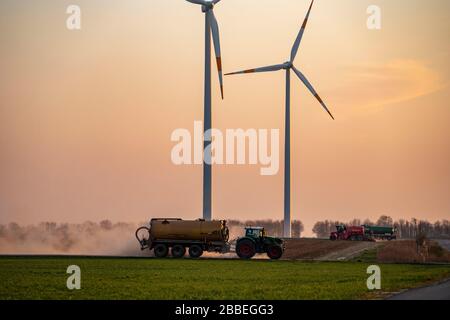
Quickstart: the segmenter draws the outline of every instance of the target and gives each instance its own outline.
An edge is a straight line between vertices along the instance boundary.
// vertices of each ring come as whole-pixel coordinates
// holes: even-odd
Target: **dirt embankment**
[[[359,242],[355,241],[336,241],[317,239],[292,239],[286,241],[286,250],[283,256],[283,259],[296,260],[318,260],[323,261],[344,260],[348,260],[367,250],[375,248],[379,243],[363,241]]]
[[[431,240],[427,240],[423,246],[418,247],[414,240],[400,240],[398,241],[394,241],[387,243],[379,248],[377,252],[377,261],[381,262],[396,263],[450,263],[450,252],[443,248],[437,241]]]
[[[445,246],[448,242],[443,243],[433,240],[427,240],[424,245],[418,248],[414,240],[402,240],[373,242],[363,241],[335,241],[316,239],[292,239],[286,241],[286,250],[282,259],[291,260],[342,261],[350,260],[360,256],[367,251],[375,250],[369,259],[373,259],[373,262],[386,263],[450,263],[450,252]]]

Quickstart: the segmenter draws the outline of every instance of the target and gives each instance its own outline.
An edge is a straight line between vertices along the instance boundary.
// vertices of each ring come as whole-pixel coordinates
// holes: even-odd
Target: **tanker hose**
[[[141,227],[136,230],[135,235],[141,247],[141,250],[143,250],[150,247],[150,229],[146,227]]]

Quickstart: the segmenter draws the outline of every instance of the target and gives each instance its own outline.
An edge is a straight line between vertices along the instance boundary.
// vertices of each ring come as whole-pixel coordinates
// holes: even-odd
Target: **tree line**
[[[391,226],[396,228],[397,238],[408,239],[415,239],[418,235],[422,234],[429,238],[450,238],[450,221],[445,219],[432,223],[428,221],[412,218],[411,220],[401,219],[394,221],[391,216],[382,215],[378,220],[374,222],[368,219],[362,220],[358,219],[354,219],[346,223],[339,221],[328,220],[316,222],[312,230],[318,238],[328,238],[331,232],[336,230],[336,225],[343,224],[356,226],[365,225],[373,225],[390,227]]]
[[[120,230],[133,235],[137,224],[121,223],[113,223],[107,219],[98,223],[90,222],[86,222],[82,224],[59,224],[52,222],[42,223],[36,226],[21,226],[16,223],[11,223],[8,225],[0,225],[0,241],[14,238],[16,242],[26,242],[28,238],[39,239],[45,242],[51,242],[56,246],[69,246],[74,242],[74,238],[85,238],[89,235],[97,234],[101,231],[103,233]],[[383,215],[377,221],[354,219],[348,222],[330,220],[320,221],[316,222],[312,230],[316,237],[321,238],[329,238],[331,232],[336,231],[336,225],[342,224],[358,226],[363,225],[394,226],[397,230],[397,237],[405,239],[415,239],[419,235],[424,235],[428,238],[443,238],[450,239],[450,221],[445,219],[432,223],[426,220],[414,219],[409,220],[401,219],[395,221],[389,216]],[[265,228],[268,235],[279,237],[283,237],[283,220],[228,220],[227,224],[230,228],[232,237],[242,236],[244,226],[260,226]],[[291,233],[293,238],[300,238],[304,230],[304,226],[302,222],[298,220],[292,221]],[[58,239],[58,241],[50,241],[49,238],[54,239]]]

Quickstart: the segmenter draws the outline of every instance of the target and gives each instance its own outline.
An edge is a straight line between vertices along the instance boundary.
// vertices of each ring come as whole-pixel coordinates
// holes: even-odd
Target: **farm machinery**
[[[245,237],[238,238],[236,242],[236,252],[239,257],[243,259],[249,259],[253,257],[256,253],[266,253],[272,259],[280,259],[284,251],[284,243],[281,239],[273,237],[268,237],[265,232],[264,228],[258,227],[245,227]]]
[[[141,227],[136,230],[136,237],[140,245],[142,250],[146,249],[153,250],[155,256],[161,258],[166,257],[170,255],[175,258],[181,258],[185,256],[187,250],[191,258],[198,258],[202,256],[204,252],[214,252],[224,254],[232,251],[233,243],[237,254],[242,259],[251,259],[256,253],[266,253],[270,259],[280,259],[284,251],[284,243],[281,239],[267,236],[264,228],[260,227],[245,227],[245,235],[229,242],[229,231],[225,220],[207,221],[203,219],[193,220],[184,220],[177,218],[157,218],[150,221],[150,227]]]
[[[330,240],[340,240],[363,241],[388,240],[396,240],[396,230],[394,227],[372,226],[368,225],[356,226],[336,225],[336,232],[331,232],[330,236]]]

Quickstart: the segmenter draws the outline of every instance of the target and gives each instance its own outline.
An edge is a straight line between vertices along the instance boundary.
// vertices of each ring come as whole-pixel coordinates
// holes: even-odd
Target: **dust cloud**
[[[106,220],[98,223],[92,222],[86,222],[79,224],[44,222],[37,225],[32,225],[22,226],[16,223],[11,223],[7,225],[0,225],[0,254],[57,254],[123,256],[143,256],[150,255],[148,249],[142,252],[138,243],[135,237],[135,231],[137,227],[146,224],[128,223],[123,222],[115,223]]]

